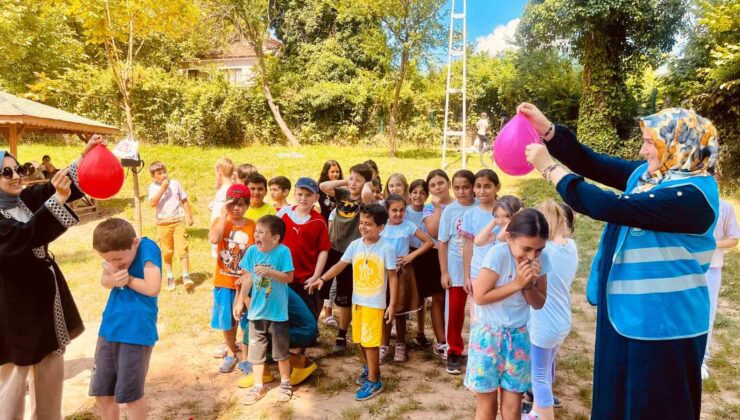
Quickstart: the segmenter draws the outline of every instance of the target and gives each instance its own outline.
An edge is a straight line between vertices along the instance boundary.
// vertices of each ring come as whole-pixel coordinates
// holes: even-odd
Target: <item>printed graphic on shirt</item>
[[[459,248],[461,253],[463,249],[464,245],[464,236],[465,234],[462,228],[463,219],[462,221],[462,214],[455,222],[455,231],[457,232],[457,236],[453,239],[453,244]]]
[[[360,209],[360,205],[359,201],[345,200],[340,200],[337,205],[337,211],[339,215],[345,218],[352,218],[358,213]]]
[[[244,256],[250,242],[250,238],[248,233],[240,230],[232,230],[229,237],[223,239],[224,245],[218,256],[223,263],[219,265],[221,274],[237,277],[245,272],[238,266]]]
[[[265,299],[269,298],[272,291],[272,279],[265,277],[259,276],[255,274],[254,279],[255,286],[258,291],[264,291]],[[255,269],[259,267],[264,267],[268,269],[272,269],[274,268],[271,264],[257,263],[255,265]]]
[[[354,259],[352,267],[353,267],[354,293],[363,296],[374,296],[381,292],[384,284],[385,274],[385,267],[380,255],[372,253],[366,255],[357,253]]]

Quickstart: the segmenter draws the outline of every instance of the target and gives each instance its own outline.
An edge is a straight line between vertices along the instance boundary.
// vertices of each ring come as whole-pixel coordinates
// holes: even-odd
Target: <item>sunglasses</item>
[[[28,169],[26,166],[20,165],[14,168],[6,167],[5,166],[2,170],[2,177],[9,180],[13,178],[13,172],[18,173],[19,177],[23,177],[27,175],[28,173]]]

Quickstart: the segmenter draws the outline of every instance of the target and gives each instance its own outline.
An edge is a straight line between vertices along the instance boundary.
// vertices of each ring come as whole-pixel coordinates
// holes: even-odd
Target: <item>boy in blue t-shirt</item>
[[[254,385],[247,393],[244,404],[253,404],[264,397],[268,391],[263,382],[264,366],[269,341],[272,346],[272,358],[278,363],[281,379],[278,400],[287,401],[293,396],[290,381],[290,357],[288,309],[288,284],[292,282],[294,269],[290,249],[281,243],[285,235],[286,226],[281,218],[273,215],[260,217],[257,223],[254,236],[256,245],[249,247],[239,266],[247,272],[241,277],[242,288],[237,298],[246,303],[248,292],[251,288],[251,297],[247,315],[249,322],[249,343],[248,362],[252,364]],[[237,320],[241,315],[241,305],[234,305],[234,316]]]
[[[104,260],[101,285],[111,291],[103,314],[95,353],[94,368],[89,391],[90,396],[96,397],[96,402],[102,418],[119,418],[119,404],[127,404],[127,417],[131,419],[145,419],[147,413],[144,391],[145,381],[153,346],[158,339],[156,326],[158,309],[157,300],[162,281],[161,268],[162,262],[161,251],[155,242],[145,237],[139,239],[130,223],[122,219],[112,218],[98,225],[93,234],[93,247]]]

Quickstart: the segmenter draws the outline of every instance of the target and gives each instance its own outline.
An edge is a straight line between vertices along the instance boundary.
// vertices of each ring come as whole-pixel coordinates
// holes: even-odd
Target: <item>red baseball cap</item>
[[[226,194],[227,199],[238,199],[243,198],[246,200],[250,199],[251,195],[250,191],[247,186],[240,184],[234,184],[229,187]]]

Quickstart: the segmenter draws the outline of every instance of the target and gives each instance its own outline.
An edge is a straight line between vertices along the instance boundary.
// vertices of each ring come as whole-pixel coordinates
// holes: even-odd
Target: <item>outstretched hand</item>
[[[526,146],[525,153],[526,160],[534,166],[539,172],[543,172],[545,169],[554,164],[554,161],[550,154],[545,145],[541,144],[530,144]]]
[[[84,151],[83,149],[82,155],[83,157],[96,146],[99,144],[103,144],[106,145],[106,143],[103,137],[99,134],[94,134],[89,140],[86,145]]]
[[[532,124],[539,135],[544,136],[550,128],[552,124],[546,116],[533,104],[524,102],[517,107],[517,113],[521,114]],[[549,141],[553,133],[551,132],[545,139],[545,141]]]
[[[55,173],[52,179],[51,183],[54,187],[56,191],[55,193],[55,197],[57,201],[60,205],[64,205],[70,196],[71,194],[71,186],[72,180],[68,176],[69,172],[69,168],[65,168]]]

